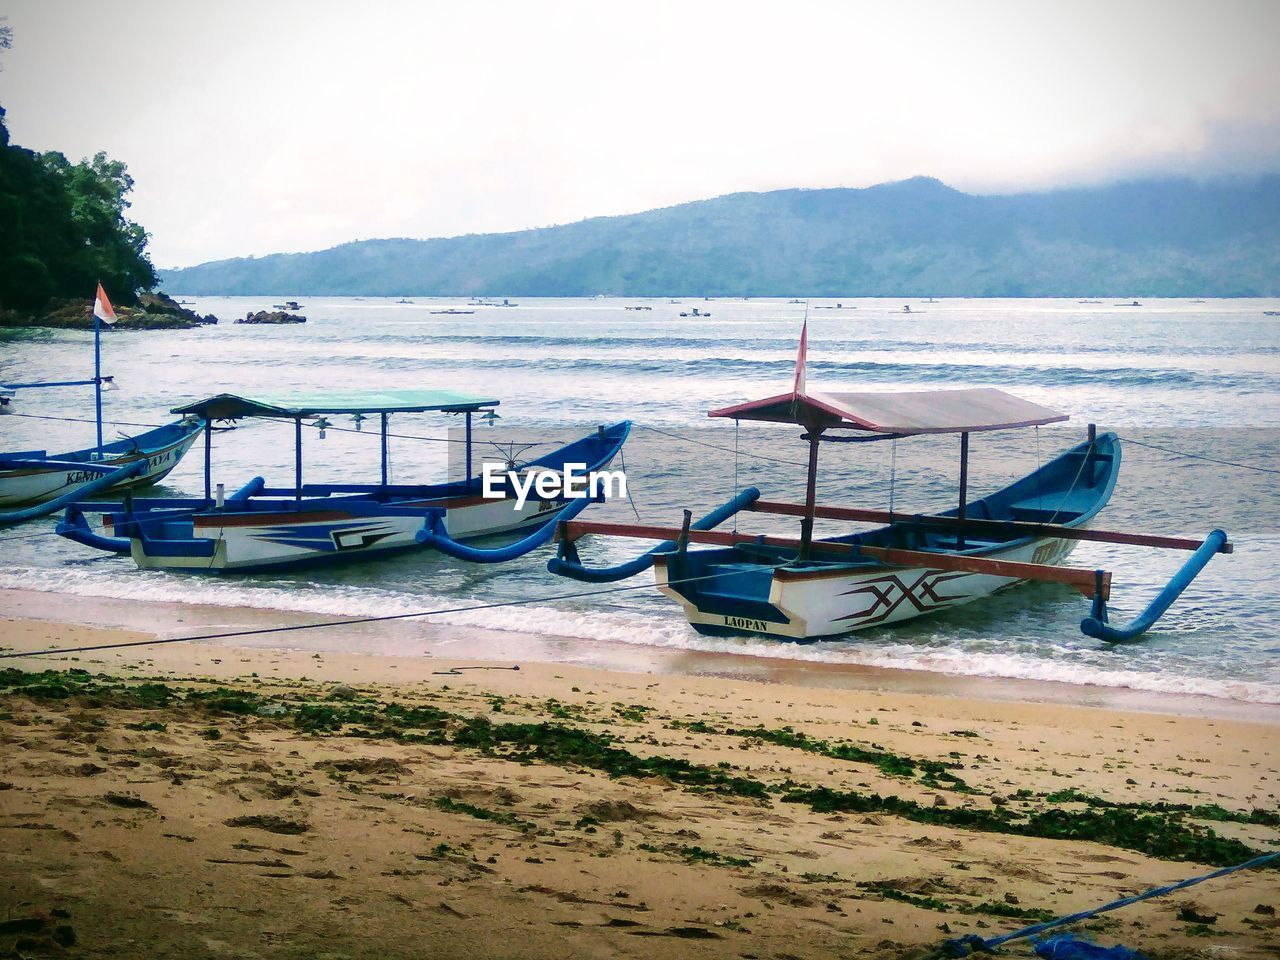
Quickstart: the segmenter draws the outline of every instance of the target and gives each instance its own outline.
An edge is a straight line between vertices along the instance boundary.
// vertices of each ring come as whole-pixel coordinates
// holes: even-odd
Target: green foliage
[[[1261,852],[1195,822],[1206,820],[1277,826],[1277,813],[1264,810],[1233,812],[1216,805],[1194,806],[1163,803],[1119,803],[1069,789],[1045,796],[1018,789],[1012,799],[1028,809],[930,806],[901,796],[838,790],[788,781],[778,786],[732,773],[727,765],[707,766],[677,757],[637,755],[619,745],[613,737],[556,722],[493,723],[485,717],[463,717],[428,705],[408,706],[395,702],[338,703],[301,698],[290,703],[287,715],[299,730],[313,734],[384,738],[467,749],[507,760],[600,770],[612,777],[661,778],[685,790],[730,795],[768,803],[775,792],[783,802],[805,804],[818,813],[888,814],[919,823],[1025,837],[1091,841],[1167,860],[1185,860],[1223,866],[1250,860]],[[208,722],[210,714],[252,718],[264,702],[256,693],[220,688],[173,687],[157,682],[131,683],[81,670],[26,672],[5,668],[0,671],[0,697],[23,696],[56,708],[68,705],[146,710],[164,708],[166,718]],[[787,728],[716,729],[703,723],[699,732],[767,739],[777,744],[833,757],[842,753],[840,747]],[[525,829],[525,822],[510,815],[442,797],[435,802],[442,809]],[[705,862],[741,866],[747,862],[694,847],[662,850]],[[1036,913],[996,903],[957,910],[1035,919]],[[945,762],[907,759],[911,768],[940,779],[949,772]],[[914,894],[877,888],[877,892],[909,903]],[[874,751],[856,758],[878,764],[887,754]],[[208,739],[219,739],[223,732],[212,726],[198,732]],[[164,729],[163,723],[128,724],[134,730]],[[583,817],[577,828],[592,829],[598,824]],[[1063,802],[1083,810],[1054,806]]]
[[[436,807],[446,812],[464,814],[479,819],[513,827],[525,833],[532,832],[537,829],[535,824],[518,818],[511,814],[500,811],[496,811],[464,802],[454,800],[446,796],[441,796],[436,798],[434,802]]]
[[[973,830],[1052,839],[1087,840],[1126,849],[1167,860],[1186,860],[1224,866],[1250,860],[1258,852],[1241,842],[1183,822],[1179,813],[1158,812],[1139,814],[1133,809],[1091,808],[1078,812],[1051,807],[1031,812],[1024,817],[1004,809],[929,807],[905,798],[818,788],[790,789],[782,798],[783,802],[803,803],[821,813],[887,813],[917,822]]]
[[[115,301],[127,305],[136,302],[137,291],[153,288],[159,280],[145,250],[148,236],[142,227],[127,218],[128,196],[134,184],[124,164],[101,153],[75,164],[58,152],[37,153],[10,143],[0,106],[0,239],[0,307],[28,311],[39,310],[52,298],[91,298],[99,281]]]

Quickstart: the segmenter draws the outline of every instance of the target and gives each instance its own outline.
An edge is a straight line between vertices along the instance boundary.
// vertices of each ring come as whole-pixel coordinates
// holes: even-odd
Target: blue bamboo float
[[[1108,624],[1106,602],[1101,593],[1095,595],[1091,615],[1081,622],[1081,630],[1085,635],[1113,643],[1130,642],[1139,638],[1149,630],[1178,598],[1213,557],[1227,546],[1227,534],[1222,529],[1215,529],[1205,539],[1201,546],[1189,557],[1161,591],[1140,615],[1124,627],[1115,627]]]
[[[677,549],[678,543],[673,540],[664,541],[646,552],[615,566],[588,568],[582,564],[572,540],[562,539],[556,556],[547,561],[547,569],[552,573],[587,583],[603,583],[614,582],[634,576],[651,568],[660,554],[669,553]],[[713,529],[734,515],[751,506],[762,495],[756,487],[748,487],[730,501],[718,507],[700,519],[690,524],[690,529],[702,531]]]

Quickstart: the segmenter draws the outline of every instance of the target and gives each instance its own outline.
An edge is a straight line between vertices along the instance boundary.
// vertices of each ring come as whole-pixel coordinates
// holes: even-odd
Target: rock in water
[[[218,323],[218,317],[211,315],[202,316],[184,307],[164,293],[141,293],[136,306],[116,306],[117,321],[114,330],[185,329]],[[0,326],[93,329],[92,300],[84,298],[52,301],[36,314],[25,314],[14,311],[0,311]]]
[[[250,312],[242,319],[235,320],[236,324],[279,324],[306,323],[306,317],[281,310],[268,311],[264,310],[256,312]]]

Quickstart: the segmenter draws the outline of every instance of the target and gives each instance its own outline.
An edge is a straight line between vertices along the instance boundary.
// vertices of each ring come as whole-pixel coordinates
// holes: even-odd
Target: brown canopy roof
[[[887,434],[960,433],[1025,427],[1068,420],[1066,415],[995,388],[893,392],[825,392],[789,393],[711,411],[708,416],[782,423],[796,423],[811,429],[855,429]]]

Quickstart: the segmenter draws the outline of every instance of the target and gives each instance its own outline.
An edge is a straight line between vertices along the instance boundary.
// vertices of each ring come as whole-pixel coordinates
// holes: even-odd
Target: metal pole
[[[295,420],[295,500],[300,502],[302,495],[302,419],[298,416]]]
[[[969,432],[961,432],[959,493],[957,517],[962,524],[966,518],[969,447]],[[957,529],[957,549],[965,549],[965,543],[963,527]]]
[[[381,485],[385,488],[388,484],[388,425],[389,415],[385,412],[380,414],[381,420]]]
[[[97,445],[100,449],[103,445],[102,390],[102,385],[100,357],[100,335],[101,321],[95,312],[94,337],[94,374],[95,396],[97,439]]]
[[[206,501],[210,499],[212,491],[211,478],[211,440],[212,428],[210,419],[205,419],[205,426],[204,449],[204,488]]]
[[[472,474],[472,411],[466,411],[465,441],[465,480],[470,481]]]
[[[801,522],[801,540],[797,560],[801,562],[807,562],[810,556],[816,499],[816,478],[819,444],[821,429],[811,428],[809,439],[810,446],[809,453],[806,491],[805,512]]]

